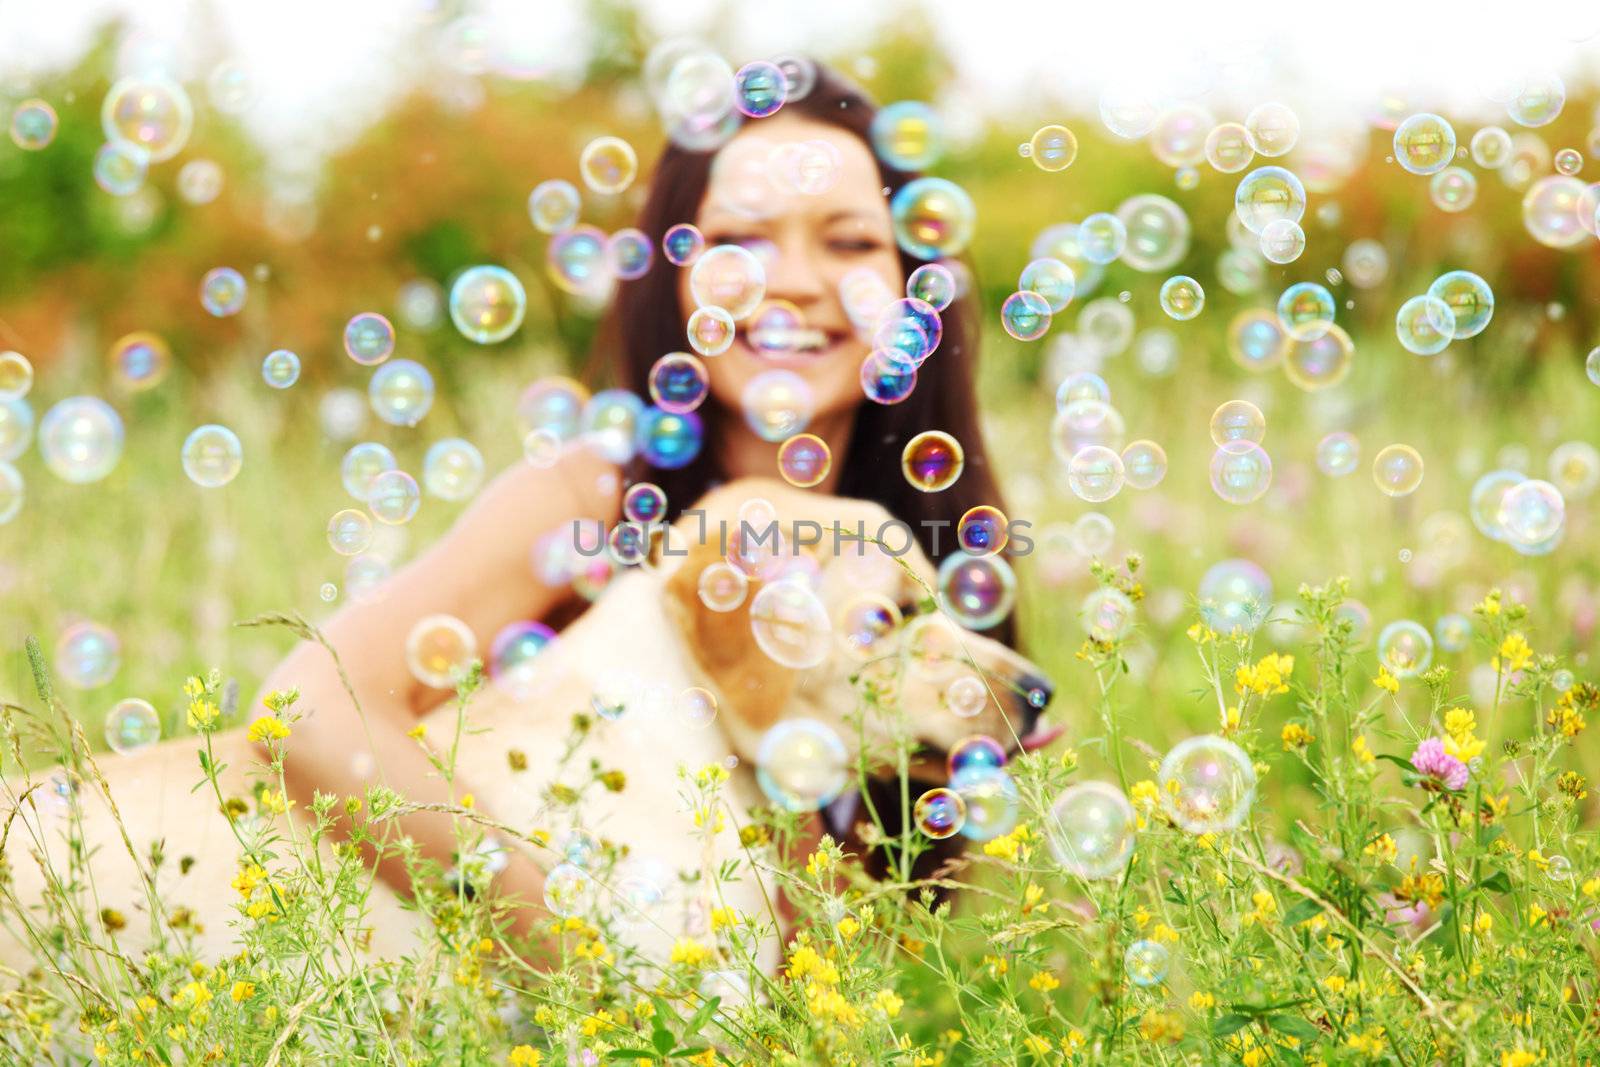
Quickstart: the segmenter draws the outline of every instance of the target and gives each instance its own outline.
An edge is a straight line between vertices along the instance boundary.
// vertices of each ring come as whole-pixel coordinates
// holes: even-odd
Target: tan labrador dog
[[[774,480],[741,480],[712,491],[698,506],[705,519],[686,517],[659,538],[654,562],[620,572],[593,606],[538,655],[516,685],[490,685],[471,699],[456,761],[462,778],[475,784],[475,810],[525,834],[545,830],[554,843],[598,841],[621,847],[626,857],[587,884],[586,904],[620,918],[643,954],[664,961],[676,937],[706,935],[714,906],[768,919],[776,890],[737,835],[755,807],[771,803],[758,783],[757,756],[764,735],[786,719],[809,719],[829,729],[845,744],[851,786],[830,809],[835,834],[850,826],[857,746],[883,751],[902,728],[922,745],[915,776],[942,782],[944,753],[966,735],[987,734],[1014,748],[1036,727],[1050,688],[1029,662],[991,638],[961,630],[942,616],[923,616],[868,663],[848,639],[846,611],[868,594],[912,612],[929,595],[934,571],[914,544],[900,556],[905,530],[881,545],[828,534],[835,525],[872,536],[891,520],[878,504],[806,493]],[[219,958],[238,949],[240,848],[209,787],[199,791],[198,737],[182,737],[127,755],[98,757],[128,836],[126,844],[99,790],[86,783],[77,790],[95,908],[115,908],[129,919],[115,946],[136,958],[149,941],[148,905],[128,845],[143,858],[158,841],[167,860],[155,871],[156,894],[166,912],[188,908],[202,957]],[[786,567],[803,573],[778,579],[812,591],[761,598],[770,581],[754,579],[736,610],[712,611],[699,596],[700,574],[726,552],[721,530],[737,531],[742,505],[767,500],[781,532],[782,556],[762,546],[752,551],[768,576]],[[40,804],[25,809],[5,848],[17,901],[34,908],[48,890],[39,845],[59,872],[67,870],[66,820]],[[348,932],[369,951],[391,958],[417,947],[421,921],[383,881],[373,882],[366,937]],[[262,765],[261,752],[237,729],[212,736],[225,797],[248,796]],[[695,820],[682,774],[714,765],[728,769],[720,818]],[[982,674],[990,695],[961,717],[944,704],[948,680],[963,670]],[[456,731],[456,707],[449,701],[424,719],[431,743],[444,747]],[[892,693],[889,713],[860,714],[862,671]],[[13,929],[0,931],[0,963],[25,970],[32,959]],[[627,783],[617,792],[593,788],[594,768],[621,771]],[[578,805],[551,804],[552,784],[587,789]],[[559,850],[502,841],[528,850],[547,869],[563,859]],[[716,702],[715,719],[704,721],[708,703],[681,698],[692,687],[704,687]],[[763,968],[776,968],[780,945],[770,936],[760,951]],[[743,864],[738,880],[720,883],[712,874],[731,860]],[[825,613],[819,644],[816,617],[800,611],[818,601]],[[582,711],[594,725],[575,737],[573,716]],[[304,836],[303,815],[293,809],[286,818]],[[762,644],[795,664],[776,662]]]

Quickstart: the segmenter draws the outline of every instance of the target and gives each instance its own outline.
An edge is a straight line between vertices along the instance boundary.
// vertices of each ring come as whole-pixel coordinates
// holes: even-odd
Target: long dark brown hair
[[[913,529],[921,546],[935,564],[956,549],[956,526],[966,510],[981,504],[1004,507],[980,430],[974,380],[978,333],[975,300],[970,287],[941,313],[943,336],[934,354],[921,365],[915,390],[903,402],[888,406],[864,400],[858,407],[847,453],[834,461],[841,465],[837,494],[875,501]],[[676,224],[697,220],[716,153],[690,151],[669,142],[655,167],[637,225],[659,250],[649,270],[639,279],[621,282],[612,308],[598,335],[602,357],[617,385],[648,397],[648,374],[660,356],[685,348],[685,315],[679,303],[677,268],[658,253],[666,231]],[[848,131],[872,147],[870,130],[878,108],[861,90],[824,65],[816,64],[816,81],[809,94],[783,108]],[[937,493],[923,493],[900,475],[902,450],[911,437],[929,428],[943,430],[961,442],[965,453],[965,469],[953,486]],[[727,476],[709,440],[694,460],[678,470],[658,470],[637,459],[629,473],[629,481],[653,481],[666,492],[672,519]],[[890,196],[919,175],[890,167],[874,152],[881,184]],[[942,841],[918,860],[918,874],[925,874],[961,849],[954,838]],[[898,794],[873,798],[890,834],[898,833]],[[987,633],[1009,645],[1015,642],[1014,622],[1009,618]],[[900,252],[902,279],[923,262]],[[879,852],[868,858],[868,867],[882,874],[884,857]],[[946,523],[936,534],[932,522]]]

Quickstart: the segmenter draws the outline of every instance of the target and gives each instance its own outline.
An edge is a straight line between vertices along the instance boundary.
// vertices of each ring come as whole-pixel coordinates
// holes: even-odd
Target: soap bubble
[[[875,593],[862,593],[854,596],[837,611],[835,630],[841,644],[853,659],[865,663],[894,653],[898,646],[899,631],[903,620],[902,612],[893,601]]]
[[[1155,487],[1163,480],[1168,468],[1167,455],[1161,445],[1152,440],[1140,439],[1129,443],[1122,451],[1121,456],[1127,486],[1139,490],[1147,490]]]
[[[121,648],[120,641],[112,630],[100,624],[86,621],[67,626],[58,636],[55,655],[56,673],[66,685],[76,689],[86,690],[100,687],[111,681],[119,669]]]
[[[1276,157],[1286,154],[1294,148],[1299,136],[1300,124],[1298,118],[1292,109],[1282,103],[1270,102],[1256,106],[1247,116],[1244,125],[1249,135],[1250,144],[1256,153],[1266,157]]]
[[[1449,305],[1436,297],[1424,295],[1410,298],[1397,313],[1396,332],[1401,345],[1414,354],[1428,356],[1436,354],[1448,346],[1454,335],[1455,327],[1455,316]]]
[[[466,500],[476,493],[482,484],[485,474],[485,464],[481,452],[470,442],[461,438],[447,438],[434,443],[426,453],[423,466],[423,483],[430,494],[452,502]]]
[[[4,525],[14,520],[21,511],[25,497],[25,483],[19,471],[8,462],[0,461],[0,525]]]
[[[1132,984],[1141,987],[1156,985],[1163,981],[1170,965],[1170,952],[1164,944],[1148,939],[1139,939],[1130,944],[1124,954],[1124,970]]]
[[[528,209],[530,218],[536,229],[545,234],[555,234],[571,228],[578,221],[581,204],[580,194],[575,186],[565,180],[554,179],[544,181],[535,187],[528,197]]]
[[[939,566],[936,585],[939,606],[955,621],[966,629],[980,631],[992,629],[1009,615],[1015,602],[1016,580],[1013,570],[1004,558],[998,555],[975,556],[963,551],[955,551],[946,556]]]
[[[1419,453],[1412,447],[1402,444],[1391,444],[1378,452],[1374,460],[1374,480],[1381,492],[1388,496],[1396,497],[1409,495],[1419,487],[1423,478],[1423,462]]]
[[[1230,323],[1228,333],[1229,351],[1235,361],[1248,370],[1256,372],[1267,370],[1281,363],[1291,340],[1273,312],[1258,308],[1240,311]]]
[[[63,399],[50,408],[38,426],[39,451],[47,466],[55,475],[65,481],[80,484],[95,482],[109,475],[120,459],[123,447],[124,431],[121,419],[109,405],[97,397],[79,396]]]
[[[686,332],[690,346],[700,355],[708,357],[719,355],[727,350],[732,344],[736,335],[735,323],[731,315],[719,306],[698,307],[688,318]]]
[[[1265,416],[1256,405],[1247,400],[1235,399],[1223,403],[1216,408],[1210,420],[1210,434],[1214,444],[1220,446],[1230,441],[1242,440],[1259,443],[1264,439],[1266,424]]]
[[[1192,104],[1180,104],[1163,112],[1158,118],[1149,138],[1152,154],[1164,165],[1179,169],[1193,167],[1205,158],[1204,149],[1206,136],[1215,124],[1213,116],[1202,107]]]
[[[1454,339],[1461,340],[1475,336],[1484,330],[1493,316],[1495,300],[1492,290],[1484,279],[1471,272],[1459,270],[1449,272],[1436,279],[1428,289],[1427,295],[1443,302],[1454,315]]]
[[[1125,469],[1119,452],[1101,445],[1088,445],[1075,452],[1068,464],[1068,483],[1074,494],[1085,501],[1096,503],[1111,499],[1121,490],[1125,480]]]
[[[1589,227],[1596,216],[1593,199],[1586,200],[1590,187],[1579,179],[1562,175],[1551,175],[1540,179],[1529,188],[1522,202],[1524,226],[1534,239],[1545,246],[1555,248],[1573,248],[1591,239],[1592,231]],[[1585,202],[1589,205],[1586,218],[1582,213]]]
[[[907,443],[902,452],[902,473],[912,486],[924,492],[937,492],[946,489],[958,479],[964,467],[965,453],[959,441],[943,431],[929,430],[918,434]]]
[[[355,556],[364,552],[370,547],[373,536],[373,522],[365,512],[355,509],[347,508],[339,511],[330,518],[327,529],[328,542],[335,552],[344,556]]]
[[[93,174],[97,185],[106,192],[114,196],[124,197],[131,196],[143,186],[147,172],[149,157],[143,149],[135,145],[118,142],[112,142],[101,146],[93,161]]]
[[[215,317],[227,317],[237,314],[243,307],[246,300],[248,287],[246,281],[238,271],[228,267],[219,267],[208,271],[202,279],[200,290],[200,301],[205,310]]]
[[[1007,334],[1020,341],[1035,341],[1048,331],[1052,321],[1052,314],[1048,301],[1038,293],[1024,290],[1014,293],[1004,301],[1001,311],[1002,324]]]
[[[1123,792],[1107,782],[1091,781],[1070,786],[1057,797],[1045,819],[1044,834],[1057,861],[1070,873],[1086,879],[1111,879],[1122,875],[1134,850],[1137,819],[1133,809]]]
[[[1030,152],[1029,157],[1038,168],[1047,172],[1058,172],[1070,167],[1076,158],[1078,150],[1077,138],[1070,129],[1059,125],[1047,125],[1038,129],[1029,140]]]
[[[648,376],[648,387],[651,400],[665,412],[684,413],[699,408],[709,394],[709,377],[704,364],[696,357],[687,353],[675,352],[660,357],[652,366]]]
[[[740,245],[725,244],[712,247],[701,254],[690,271],[690,290],[697,307],[714,306],[722,309],[735,321],[748,317],[760,304],[766,294],[766,274],[761,262],[751,251]]]
[[[1479,129],[1470,140],[1470,156],[1479,166],[1489,170],[1498,170],[1511,160],[1513,149],[1511,136],[1503,129],[1497,126],[1490,126]]]
[[[1316,460],[1318,468],[1324,473],[1332,477],[1340,477],[1353,473],[1359,464],[1360,448],[1358,439],[1352,434],[1346,431],[1337,431],[1324,436],[1317,445]]]
[[[589,142],[581,152],[579,160],[579,171],[586,186],[596,192],[604,194],[617,194],[629,188],[638,173],[637,155],[630,144],[618,137],[602,136]]]
[[[188,435],[182,447],[181,456],[183,469],[191,481],[204,488],[218,488],[231,482],[242,468],[242,447],[237,435],[230,429],[221,425],[209,424],[198,427]]]
[[[831,803],[851,781],[848,752],[837,733],[823,722],[807,718],[782,720],[765,733],[757,750],[757,781],[770,801],[790,811],[816,811]]]
[[[1215,170],[1222,173],[1237,173],[1249,165],[1255,154],[1248,131],[1241,123],[1221,123],[1212,129],[1205,140],[1204,151],[1206,159]]]
[[[1160,114],[1159,107],[1146,88],[1131,79],[1126,83],[1109,86],[1100,93],[1098,100],[1098,111],[1104,125],[1116,136],[1130,140],[1144,137],[1152,130]]]
[[[383,445],[375,442],[364,442],[349,448],[341,462],[341,480],[346,492],[359,502],[366,503],[369,495],[372,481],[378,474],[397,468],[397,462],[393,452]]]
[[[1475,201],[1477,193],[1477,179],[1472,172],[1462,167],[1452,166],[1436,173],[1430,182],[1430,196],[1434,204],[1447,213],[1459,213],[1468,209]]]
[[[1083,257],[1091,263],[1108,264],[1120,257],[1126,245],[1127,233],[1125,224],[1115,215],[1103,211],[1086,217],[1077,229],[1077,243]]]
[[[1306,240],[1304,232],[1297,222],[1284,218],[1279,218],[1267,223],[1261,231],[1259,243],[1260,253],[1270,262],[1281,265],[1296,261],[1304,251]]]
[[[1301,282],[1290,286],[1282,293],[1277,304],[1279,322],[1292,339],[1305,342],[1314,341],[1325,335],[1334,324],[1335,302],[1327,288],[1317,283]]]
[[[942,128],[937,115],[929,105],[918,101],[897,101],[880,108],[870,126],[870,139],[877,156],[886,166],[903,171],[923,171],[932,166],[943,152]]]
[[[587,913],[592,906],[597,893],[592,877],[580,867],[570,863],[562,863],[553,868],[545,878],[544,887],[544,904],[551,914],[563,918],[578,916]]]
[[[1272,462],[1264,449],[1252,442],[1240,440],[1227,442],[1216,450],[1210,464],[1210,479],[1213,490],[1222,499],[1230,503],[1240,505],[1253,502],[1265,494],[1271,483],[1272,475]]]
[[[387,360],[394,353],[396,336],[393,326],[387,318],[377,312],[363,312],[352,317],[346,325],[343,338],[345,352],[355,362],[363,366],[375,366]]]
[[[452,285],[449,298],[449,308],[452,321],[463,337],[480,344],[498,343],[511,336],[521,326],[526,310],[526,294],[521,282],[515,275],[501,267],[492,265],[478,265],[462,271]]]
[[[918,259],[931,260],[960,255],[970,241],[975,228],[975,206],[965,190],[944,178],[923,177],[912,180],[896,192],[891,201],[891,219],[897,243],[905,253]]]
[[[1548,481],[1529,479],[1507,489],[1500,499],[1499,512],[1499,527],[1505,531],[1507,540],[1516,545],[1525,546],[1537,546],[1549,541],[1561,532],[1566,516],[1565,501],[1559,489]]]
[[[264,359],[262,365],[262,377],[265,383],[275,389],[287,389],[296,383],[299,377],[301,368],[299,357],[292,351],[280,349],[270,353]]]
[[[1298,388],[1310,392],[1323,390],[1338,384],[1347,376],[1353,361],[1354,346],[1348,334],[1335,323],[1322,336],[1310,341],[1291,340],[1283,362],[1286,377]]]
[[[815,592],[799,578],[789,578],[765,584],[751,600],[749,612],[752,631],[759,649],[777,664],[793,669],[804,669],[817,666],[825,660],[832,638],[832,625],[825,608]]]
[[[811,488],[821,483],[829,474],[832,460],[831,451],[825,441],[813,434],[801,433],[787,439],[780,445],[778,456],[778,466],[780,474],[790,484],[800,488]]]
[[[1469,517],[1480,532],[1495,541],[1507,541],[1508,535],[1500,521],[1500,509],[1505,495],[1512,488],[1526,480],[1523,474],[1515,470],[1499,469],[1480,476],[1473,485],[1469,503]]]
[[[787,86],[783,73],[772,62],[756,61],[744,65],[735,73],[735,107],[745,116],[755,118],[765,117],[774,114],[782,107],[786,100]]]
[[[1421,674],[1432,663],[1433,639],[1426,627],[1412,620],[1398,620],[1385,626],[1378,635],[1376,647],[1380,662],[1399,679]]]
[[[917,800],[913,808],[913,822],[924,835],[936,841],[948,838],[961,831],[966,821],[966,805],[960,794],[949,788],[939,787],[925,792]]]
[[[1031,261],[1019,276],[1018,290],[1032,292],[1043,298],[1052,314],[1058,313],[1065,309],[1074,297],[1076,290],[1075,274],[1070,266],[1058,259],[1045,257]],[[945,270],[937,265],[927,265],[919,270],[937,269]]]
[[[477,640],[470,628],[456,616],[440,613],[419,618],[409,631],[405,647],[406,664],[413,677],[424,685],[435,689],[454,689],[465,675],[478,654]]]
[[[434,400],[435,391],[432,376],[422,365],[414,361],[401,359],[386,363],[375,371],[369,383],[368,396],[373,411],[384,422],[398,426],[415,426],[430,410]]]
[[[49,103],[40,99],[32,98],[20,102],[13,111],[10,124],[10,137],[17,147],[26,151],[40,151],[54,141],[59,126],[57,114]]]
[[[778,443],[804,430],[815,410],[812,389],[800,375],[784,368],[761,371],[747,383],[741,395],[741,406],[747,425],[763,440]]]
[[[1169,317],[1182,322],[1197,317],[1204,307],[1205,295],[1201,285],[1192,277],[1178,275],[1167,279],[1161,287],[1159,297],[1160,305]]]
[[[1131,598],[1120,590],[1112,587],[1102,587],[1096,589],[1085,598],[1079,614],[1085,629],[1096,640],[1110,642],[1125,637],[1134,622],[1135,607]]]
[[[1135,270],[1148,273],[1162,272],[1176,265],[1189,251],[1190,223],[1182,208],[1170,199],[1154,194],[1144,194],[1127,199],[1117,208],[1117,217],[1122,221],[1127,233],[1127,241],[1121,255],[1122,261]]]
[[[19,399],[27,395],[33,385],[34,373],[32,365],[28,359],[20,353],[13,351],[0,352],[0,400]]]
[[[1279,166],[1265,166],[1253,170],[1240,181],[1235,194],[1235,211],[1239,219],[1251,232],[1259,235],[1268,223],[1282,218],[1297,223],[1304,217],[1306,198],[1304,186],[1293,172]]]
[[[1163,811],[1182,829],[1195,834],[1228,832],[1239,828],[1248,816],[1255,795],[1256,774],[1249,756],[1233,742],[1213,734],[1187,738],[1167,753],[1157,773],[1157,786]]]
[[[946,309],[957,295],[957,284],[953,272],[945,265],[938,263],[929,263],[917,267],[907,279],[906,293],[909,298],[923,301],[938,311]],[[1066,299],[1072,299],[1069,292]],[[1029,288],[1026,284],[1019,288]]]
[[[1231,633],[1235,628],[1253,633],[1266,619],[1272,607],[1272,582],[1266,572],[1254,562],[1242,559],[1222,560],[1208,569],[1203,576],[1198,589],[1199,609],[1206,625],[1221,634]]]
[[[1506,105],[1509,117],[1520,126],[1536,128],[1550,124],[1560,115],[1566,100],[1566,92],[1563,80],[1552,72],[1525,78]]]
[[[415,515],[420,506],[421,493],[416,481],[407,473],[398,469],[381,472],[372,478],[366,503],[373,516],[381,522],[390,525],[401,525],[410,521]]]
[[[1393,149],[1396,162],[1404,169],[1413,174],[1428,175],[1441,171],[1454,160],[1456,148],[1456,135],[1450,123],[1439,115],[1428,113],[1419,113],[1409,117],[1396,128],[1393,138]]]
[[[163,162],[176,156],[187,143],[193,126],[193,108],[187,93],[180,85],[160,74],[124,78],[113,84],[104,101],[101,113],[102,127],[109,141],[133,146],[145,152],[151,162]]]
[[[675,266],[685,266],[692,265],[706,247],[705,238],[699,229],[691,223],[679,223],[669,228],[663,236],[662,245],[665,258]]]
[[[161,737],[161,726],[158,714],[151,704],[139,698],[125,698],[113,706],[107,714],[104,723],[104,733],[108,747],[114,752],[125,755],[154,744]]]

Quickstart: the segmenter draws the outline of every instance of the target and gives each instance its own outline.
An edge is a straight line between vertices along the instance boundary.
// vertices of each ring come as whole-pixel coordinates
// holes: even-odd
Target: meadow
[[[342,808],[376,849],[401,850],[386,825],[407,801],[382,791],[326,799],[308,840],[292,837],[268,798],[281,787],[282,746],[239,820],[239,957],[195,960],[181,915],[151,899],[146,915],[95,908],[85,868],[66,872],[51,912],[22,914],[0,885],[0,922],[38,938],[37,969],[0,978],[0,1055],[19,1063],[752,1063],[1472,1063],[1590,1062],[1600,1049],[1600,850],[1590,789],[1600,551],[1591,477],[1567,485],[1564,537],[1551,553],[1525,556],[1476,528],[1469,503],[1479,476],[1506,467],[1563,484],[1549,457],[1564,442],[1596,440],[1600,395],[1583,367],[1600,334],[1600,255],[1593,239],[1567,251],[1539,246],[1526,231],[1521,199],[1545,160],[1532,153],[1526,178],[1481,171],[1473,208],[1453,215],[1430,203],[1427,181],[1387,162],[1389,131],[1374,127],[1340,141],[1348,165],[1312,188],[1301,257],[1234,288],[1219,281],[1236,178],[1200,165],[1194,186],[1082,115],[1077,163],[1045,174],[1015,149],[1047,115],[993,121],[938,169],[971,191],[981,221],[970,264],[985,317],[979,395],[1010,515],[1033,523],[1037,550],[1015,560],[1022,648],[1053,677],[1061,741],[1009,764],[1021,801],[1016,828],[970,847],[936,899],[930,885],[866,879],[832,843],[791,856],[798,819],[774,809],[748,828],[749,860],[786,884],[801,916],[777,978],[753,969],[751,945],[774,915],[719,915],[658,974],[630,954],[615,914],[553,917],[550,950],[518,951],[494,902],[446,887],[433,866],[416,864],[420,903],[437,935],[400,962],[361,965],[341,933],[361,908],[362,863],[313,858]],[[348,504],[338,464],[353,441],[381,441],[409,471],[438,438],[469,437],[493,471],[524,460],[516,399],[535,379],[584,372],[596,318],[544,279],[543,238],[526,225],[523,199],[536,181],[572,168],[537,145],[581,146],[599,128],[654,142],[609,75],[562,96],[544,87],[497,87],[465,114],[425,97],[408,100],[333,161],[316,192],[315,227],[297,236],[269,226],[263,163],[220,121],[203,144],[236,160],[239,187],[206,209],[183,203],[164,171],[154,217],[134,231],[81,173],[60,197],[79,251],[62,258],[61,219],[20,219],[41,165],[12,152],[0,161],[11,234],[33,233],[0,301],[0,340],[35,360],[34,411],[73,394],[112,397],[128,427],[123,457],[107,479],[80,486],[52,478],[34,448],[16,462],[28,485],[22,513],[0,528],[0,768],[5,772],[5,865],[31,862],[26,834],[71,832],[72,798],[43,810],[62,760],[85,791],[108,760],[101,720],[117,698],[140,694],[158,709],[164,736],[252,723],[266,714],[292,736],[296,709],[251,702],[261,680],[299,636],[292,627],[236,625],[275,612],[319,623],[348,595],[344,560],[328,550],[327,517]],[[319,410],[330,390],[366,381],[338,348],[348,315],[397,303],[401,284],[501,261],[529,282],[529,316],[513,341],[488,350],[463,342],[448,322],[400,324],[399,350],[435,369],[440,395],[420,428],[363,422],[334,435]],[[1174,198],[1195,227],[1182,269],[1206,285],[1200,316],[1174,322],[1157,302],[1162,277],[1115,264],[1033,344],[1007,336],[998,313],[1039,232],[1147,191]],[[1072,369],[1100,373],[1132,438],[1157,439],[1171,463],[1161,485],[1092,505],[1074,497],[1050,445],[1056,385]],[[1329,284],[1356,355],[1339,385],[1314,392],[1236,357],[1229,323],[1304,279]],[[1157,770],[1175,744],[1199,735],[1222,735],[1247,753],[1257,790],[1241,821],[1222,827],[1186,816]],[[1395,308],[1449,269],[1475,270],[1497,297],[1489,329],[1424,359],[1397,342]],[[1083,870],[1051,843],[1056,797],[1088,781],[1112,782],[1136,825],[1126,876]],[[1209,484],[1211,412],[1237,398],[1264,412],[1273,488],[1249,505],[1224,503]],[[1198,611],[1202,576],[1219,561],[1243,558],[1271,575],[1272,618],[1250,633]],[[63,685],[52,652],[62,630],[84,618],[113,628],[122,660],[113,684],[83,692]],[[1375,639],[1393,621],[1435,625],[1452,612],[1471,622],[1472,638],[1453,650],[1435,637],[1431,668],[1408,677],[1380,660]],[[223,489],[196,487],[176,458],[189,431],[216,420],[238,433],[245,464]],[[120,392],[105,349],[134,327],[168,336],[177,359],[156,388]],[[200,274],[225,261],[259,282],[237,320],[206,322],[192,295]],[[937,85],[937,61],[889,41],[861,71],[869,88]],[[447,528],[463,505],[430,497],[377,551],[402,561]],[[1415,447],[1426,469],[1415,493],[1389,498],[1373,484],[1372,455],[1393,442]],[[1559,123],[1537,132],[1549,148],[1594,145],[1595,93],[1572,86]],[[1137,331],[1113,352],[1078,333],[1080,308],[1107,297],[1131,311]],[[1085,598],[1115,588],[1134,605],[1132,625],[1111,634],[1085,625]],[[492,828],[558,858],[539,822],[495,827],[456,807],[463,850]],[[1341,478],[1318,470],[1317,442],[1337,430],[1359,438],[1361,461]],[[281,393],[262,384],[260,357],[286,345],[306,360],[303,380]],[[716,768],[684,768],[685,800],[714,814],[722,782]],[[1382,277],[1356,286],[1346,250],[1366,238],[1387,251]],[[165,949],[135,960],[114,947],[129,921],[159,928]],[[103,55],[73,73],[85,100],[104,94]],[[880,691],[862,685],[861,716],[900,714]],[[887,846],[898,864],[927,845],[910,833]],[[625,225],[629,203],[604,207],[599,225]],[[195,803],[214,802],[202,767]],[[476,674],[459,691],[469,719]],[[397,194],[363,207],[380,183]]]

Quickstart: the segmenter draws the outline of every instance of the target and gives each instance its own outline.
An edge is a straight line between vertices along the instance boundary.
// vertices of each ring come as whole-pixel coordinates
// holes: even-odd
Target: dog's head
[[[918,613],[933,591],[935,572],[904,526],[894,527],[887,511],[876,503],[815,494],[768,479],[742,479],[713,490],[669,534],[667,548],[679,557],[666,582],[666,601],[696,672],[719,699],[719,724],[739,758],[753,767],[763,735],[785,718],[810,718],[830,726],[853,754],[859,737],[869,753],[888,751],[897,730],[907,731],[919,747],[910,774],[922,783],[943,784],[947,752],[962,738],[983,733],[1013,750],[1037,744],[1040,717],[1052,690],[1037,668],[998,640],[962,629],[940,613]],[[714,611],[700,597],[706,568],[724,563],[731,554],[751,576],[744,600],[734,610]],[[862,714],[863,692],[877,694],[876,710]]]

